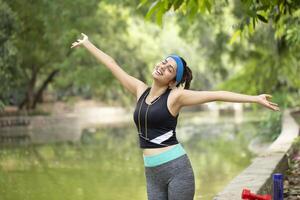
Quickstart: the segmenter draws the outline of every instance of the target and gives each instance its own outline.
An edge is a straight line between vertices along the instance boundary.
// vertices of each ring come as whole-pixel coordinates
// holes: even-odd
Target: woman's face
[[[176,76],[176,71],[177,67],[176,63],[174,59],[170,57],[168,57],[168,58],[161,61],[162,62],[157,63],[154,69],[152,74],[154,79],[155,79],[160,82],[165,84],[169,84]]]

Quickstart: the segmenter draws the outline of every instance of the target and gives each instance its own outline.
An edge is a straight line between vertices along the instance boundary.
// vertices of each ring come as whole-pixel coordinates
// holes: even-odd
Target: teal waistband
[[[172,148],[165,151],[161,153],[155,155],[151,155],[147,156],[143,155],[144,161],[145,166],[147,167],[151,167],[159,165],[167,162],[177,158],[187,153],[185,151],[183,148],[180,143],[179,143],[172,147]]]

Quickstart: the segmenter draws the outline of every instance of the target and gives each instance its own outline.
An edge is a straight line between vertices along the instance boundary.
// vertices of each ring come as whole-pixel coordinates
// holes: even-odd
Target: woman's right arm
[[[99,49],[89,41],[87,36],[86,35],[82,33],[82,34],[84,38],[81,41],[80,39],[73,43],[71,48],[76,47],[82,45],[100,62],[104,64],[113,74],[120,82],[124,87],[137,97],[141,92],[142,91],[144,91],[147,86],[145,83],[134,77],[128,74],[116,63],[114,59]]]

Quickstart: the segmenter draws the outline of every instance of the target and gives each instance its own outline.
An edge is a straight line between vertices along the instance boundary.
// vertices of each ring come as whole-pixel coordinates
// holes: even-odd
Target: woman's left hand
[[[280,111],[279,106],[278,108],[278,104],[272,102],[267,99],[268,98],[272,98],[272,96],[268,94],[262,94],[255,97],[257,98],[256,101],[257,103],[262,105],[272,110],[276,111]]]
[[[83,36],[83,39],[79,39],[75,42],[73,42],[71,48],[78,47],[84,44],[88,41],[88,36],[83,33],[80,34]]]

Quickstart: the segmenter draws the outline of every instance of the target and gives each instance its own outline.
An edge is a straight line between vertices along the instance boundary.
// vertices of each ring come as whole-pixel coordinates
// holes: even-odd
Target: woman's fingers
[[[275,103],[268,101],[269,106],[270,106],[273,110],[278,111],[280,110],[277,103]],[[272,96],[270,95],[268,95],[266,96],[272,98]]]
[[[279,111],[280,110],[278,106],[277,107],[277,103],[276,106],[274,103],[270,102],[269,101],[269,106],[268,107],[276,111]]]
[[[83,41],[79,39],[75,42],[73,42],[71,48],[79,46],[82,42]]]
[[[278,104],[271,102],[268,103],[274,106],[278,106]]]
[[[264,95],[267,97],[272,98],[272,95],[266,94]]]
[[[268,104],[265,106],[273,110],[277,110],[280,109],[276,106],[270,105],[272,104]]]
[[[264,106],[275,111],[280,111],[280,108],[279,108],[277,103],[274,103],[268,100],[268,98],[272,98],[272,95],[268,94],[262,94],[258,96],[260,97],[260,98],[258,102],[259,103]]]
[[[87,35],[86,35],[83,33],[80,34],[83,36],[83,39],[77,39],[77,41],[73,43],[72,44],[71,48],[76,47],[82,44],[83,42],[84,44],[84,41],[88,39]]]
[[[279,107],[275,107],[274,110],[276,111],[280,111],[280,108]]]
[[[79,46],[79,43],[78,42],[74,42],[74,44],[73,42],[71,48],[73,48]]]

